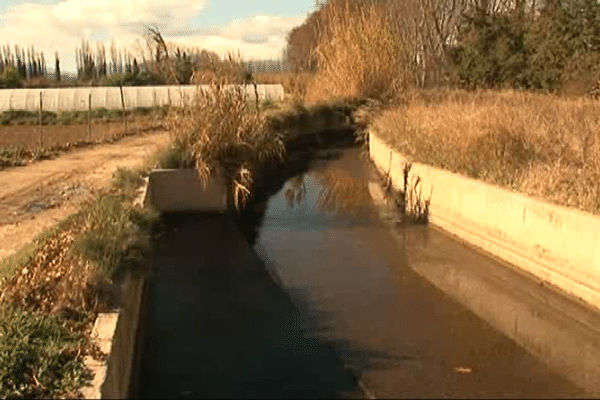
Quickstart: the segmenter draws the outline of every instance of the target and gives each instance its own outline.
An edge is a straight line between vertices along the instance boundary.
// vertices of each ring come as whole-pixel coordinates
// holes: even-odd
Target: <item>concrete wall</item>
[[[584,212],[555,205],[479,181],[418,163],[412,163],[410,175],[421,177],[421,194],[430,199],[430,222],[482,249],[518,267],[523,271],[535,277],[558,287],[568,293],[600,309],[600,218]],[[393,185],[397,190],[403,188],[403,169],[408,160],[392,149],[372,132],[369,138],[370,157],[383,174],[389,174]]]
[[[227,193],[227,186],[223,177],[219,174],[213,175],[205,187],[198,177],[197,172],[193,169],[178,169],[164,170],[154,170],[150,173],[148,185],[144,202],[146,206],[150,205],[160,212],[189,212],[200,211],[223,212],[227,211],[228,202]]]
[[[122,299],[118,319],[112,340],[112,346],[107,365],[105,379],[101,387],[102,398],[129,398],[132,390],[131,386],[137,357],[139,352],[140,320],[143,296],[147,280],[146,276],[134,276],[128,274],[123,285]]]

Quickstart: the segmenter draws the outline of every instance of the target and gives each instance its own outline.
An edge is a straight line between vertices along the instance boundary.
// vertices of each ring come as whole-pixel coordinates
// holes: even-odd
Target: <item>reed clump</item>
[[[402,33],[396,29],[389,13],[382,7],[374,4],[354,5],[348,0],[329,1],[322,10],[320,31],[316,47],[316,54],[318,62],[318,72],[315,79],[310,82],[307,90],[306,99],[310,104],[338,98],[364,97],[382,99],[394,98],[408,87],[413,80],[413,62]]]
[[[173,145],[182,151],[182,166],[195,168],[201,180],[207,185],[212,173],[223,173],[229,183],[233,202],[236,208],[240,208],[251,193],[254,172],[261,163],[271,158],[282,159],[285,148],[281,135],[269,127],[266,116],[260,110],[258,94],[252,98],[246,94],[245,85],[252,83],[246,79],[242,85],[238,84],[240,76],[246,75],[240,58],[229,56],[229,65],[208,76],[203,76],[203,80],[208,82],[208,89],[198,89],[194,98],[181,110],[172,114],[168,120],[173,140]]]

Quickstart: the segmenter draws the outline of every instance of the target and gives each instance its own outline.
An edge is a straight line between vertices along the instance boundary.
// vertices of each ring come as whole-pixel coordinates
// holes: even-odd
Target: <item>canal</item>
[[[138,392],[143,397],[345,397],[358,398],[441,397],[597,397],[600,393],[600,318],[596,312],[508,266],[477,251],[433,227],[405,222],[378,192],[379,180],[362,151],[351,148],[324,151],[298,174],[287,172],[286,180],[265,198],[249,228],[232,223],[228,216],[170,216],[160,237],[155,240],[155,257],[150,288],[149,315]]]

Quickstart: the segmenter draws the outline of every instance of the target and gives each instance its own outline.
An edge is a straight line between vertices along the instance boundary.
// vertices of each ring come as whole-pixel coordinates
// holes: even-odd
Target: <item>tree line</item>
[[[222,58],[215,52],[197,47],[185,47],[166,42],[157,28],[149,27],[143,40],[138,40],[135,46],[129,49],[119,48],[113,41],[108,48],[102,43],[93,44],[85,40],[75,49],[77,78],[75,84],[86,85],[128,86],[174,84],[190,84],[195,71],[209,71],[227,68],[228,60]],[[15,88],[29,85],[44,86],[53,86],[63,81],[62,85],[74,84],[65,82],[61,76],[61,67],[59,53],[55,52],[54,73],[48,73],[43,52],[38,52],[32,47],[28,49],[17,46],[13,49],[8,46],[0,47],[0,88]],[[244,63],[243,68],[252,74],[259,72],[283,72],[288,67],[280,60],[255,60]]]
[[[414,84],[419,87],[449,85],[470,88],[521,88],[537,90],[557,91],[573,83],[595,81],[600,71],[600,6],[597,0],[344,0],[329,0],[317,3],[317,9],[309,15],[303,24],[291,30],[287,38],[285,60],[291,71],[318,71],[317,42],[327,30],[326,8],[349,6],[357,10],[367,7],[374,7],[384,10],[398,39],[411,55]]]

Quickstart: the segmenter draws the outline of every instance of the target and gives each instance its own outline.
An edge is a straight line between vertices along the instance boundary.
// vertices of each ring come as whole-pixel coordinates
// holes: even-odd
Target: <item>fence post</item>
[[[91,144],[92,140],[92,136],[91,117],[91,103],[92,95],[90,91],[88,101],[88,140]]]
[[[124,133],[123,136],[127,135],[127,123],[125,115],[125,104],[124,100],[123,89],[122,85],[120,85],[120,91],[122,107],[122,117],[124,129]]]
[[[44,148],[43,147],[43,137],[42,118],[43,103],[42,96],[42,91],[40,91],[39,96],[39,137],[40,149]]]
[[[158,108],[157,95],[156,88],[153,88],[153,115],[155,120],[158,116]]]

